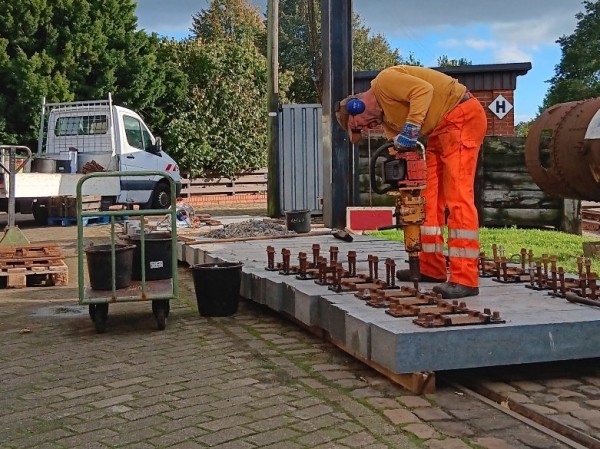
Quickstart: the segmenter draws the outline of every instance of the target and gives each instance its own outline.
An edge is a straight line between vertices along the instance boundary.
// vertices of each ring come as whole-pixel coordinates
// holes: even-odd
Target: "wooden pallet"
[[[47,226],[71,226],[77,224],[77,218],[67,217],[49,217],[47,220]],[[93,225],[106,224],[110,222],[110,216],[94,216],[92,217],[82,217],[82,222],[83,226],[89,226]]]
[[[31,244],[29,245],[18,245],[6,247],[0,247],[0,286],[12,288],[21,288],[29,286],[50,285],[55,286],[68,285],[68,268],[64,261],[62,252],[58,245],[47,245]]]
[[[4,247],[0,247],[0,262],[20,261],[38,259],[44,259],[48,260],[55,259],[62,259],[63,257],[62,252],[58,245],[47,245],[31,244],[29,245],[19,245]]]
[[[0,268],[0,282],[9,288],[23,288],[29,286],[66,286],[68,283],[68,267],[63,260],[54,260],[45,265],[24,267]]]

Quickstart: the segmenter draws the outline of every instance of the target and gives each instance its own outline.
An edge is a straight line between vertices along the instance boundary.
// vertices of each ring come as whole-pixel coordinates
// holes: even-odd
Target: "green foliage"
[[[292,103],[320,103],[321,58],[320,39],[320,19],[318,15],[320,11],[320,1],[310,0],[299,1],[295,0],[280,0],[279,9],[279,64],[282,78],[286,81],[286,85],[280,85],[280,101]]]
[[[137,19],[134,13],[136,4],[134,0],[57,0],[50,2],[43,0],[3,0],[0,4],[0,83],[3,87],[0,93],[0,115],[6,122],[0,124],[0,137],[7,140],[31,144],[37,137],[40,101],[44,95],[49,102],[106,98],[109,91],[114,94],[115,101],[155,116],[158,100],[166,95],[167,80],[170,75],[156,55],[160,44],[158,38],[136,30]]]
[[[359,15],[355,13],[353,17],[353,62],[355,71],[378,71],[390,66],[397,65],[402,62],[402,57],[397,49],[392,49],[390,45],[382,34],[377,34],[373,35],[370,28],[363,24]]]
[[[451,59],[446,55],[441,55],[437,60],[437,65],[440,67],[454,67],[459,66],[472,65],[472,61],[465,58],[455,59]]]
[[[187,100],[182,103],[166,130],[165,143],[183,168],[193,177],[204,176],[217,176],[234,177],[237,172],[265,167],[267,154],[266,129],[266,103],[264,99],[266,94],[266,60],[257,47],[232,40],[216,39],[209,43],[204,43],[199,39],[192,39],[178,44],[177,62],[188,77],[190,88]]]
[[[583,256],[583,243],[590,241],[589,237],[570,234],[556,231],[533,229],[521,229],[514,227],[508,228],[480,228],[480,249],[486,253],[486,258],[492,258],[492,245],[503,246],[505,257],[511,257],[513,261],[519,261],[518,257],[522,248],[533,251],[534,259],[537,260],[545,254],[552,256],[557,256],[557,266],[564,268],[565,272],[572,273],[577,273],[577,257]],[[374,232],[370,234],[392,241],[403,241],[403,235],[402,231],[391,230],[393,231]],[[592,258],[592,265],[600,269],[600,258]],[[447,241],[447,233],[444,240]]]
[[[556,42],[561,46],[562,54],[561,61],[555,68],[555,73],[549,82],[550,86],[543,103],[542,111],[555,104],[600,96],[600,1],[584,1],[585,13],[576,13],[578,23],[573,34],[560,37]]]
[[[527,137],[529,130],[535,119],[532,119],[526,122],[522,121],[515,125],[515,136],[518,137]]]
[[[259,8],[250,4],[247,0],[212,0],[208,8],[193,15],[193,22],[190,30],[193,36],[207,43],[219,41],[228,41],[235,42],[241,45],[249,44],[260,48],[265,44],[266,31],[263,23],[259,15]]]

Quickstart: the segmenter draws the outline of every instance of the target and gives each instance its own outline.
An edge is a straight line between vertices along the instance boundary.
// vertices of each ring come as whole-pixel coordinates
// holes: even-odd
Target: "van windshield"
[[[54,131],[55,136],[69,136],[92,135],[99,135],[107,133],[108,129],[107,123],[108,123],[106,115],[93,115],[89,116],[78,116],[58,117]]]

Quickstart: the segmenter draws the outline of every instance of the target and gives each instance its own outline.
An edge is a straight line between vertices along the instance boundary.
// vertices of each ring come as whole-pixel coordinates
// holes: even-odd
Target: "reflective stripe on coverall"
[[[420,254],[420,273],[434,278],[443,279],[447,276],[446,261],[443,251],[443,235],[441,230],[445,223],[445,206],[449,208],[448,229],[449,281],[470,287],[479,287],[478,267],[479,245],[477,210],[474,203],[474,182],[479,151],[487,130],[487,120],[484,109],[477,99],[472,98],[457,105],[447,113],[439,124],[428,137],[426,154],[427,174],[427,184],[423,192],[426,202],[425,221],[421,229],[423,250]]]

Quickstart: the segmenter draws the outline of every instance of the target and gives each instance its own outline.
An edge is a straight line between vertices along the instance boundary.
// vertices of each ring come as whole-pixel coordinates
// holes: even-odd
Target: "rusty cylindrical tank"
[[[535,120],[530,128],[525,147],[525,160],[527,168],[537,185],[546,193],[565,198],[593,201],[600,201],[600,98],[591,99],[558,104],[545,111]]]

